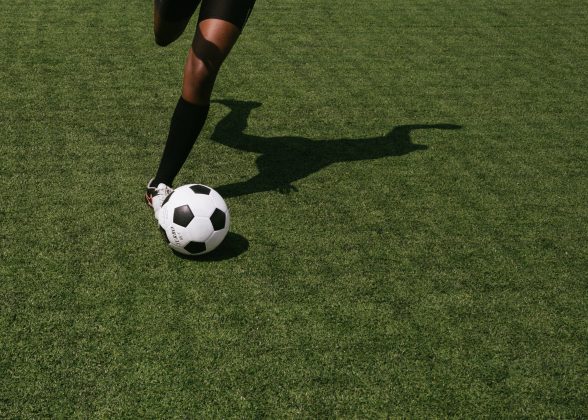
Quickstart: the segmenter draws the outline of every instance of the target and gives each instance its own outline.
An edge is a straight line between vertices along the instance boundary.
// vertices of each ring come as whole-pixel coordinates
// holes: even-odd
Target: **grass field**
[[[398,0],[259,0],[250,22],[219,76],[207,126],[176,184],[199,182],[215,187],[225,196],[233,217],[232,233],[217,251],[199,262],[177,258],[163,245],[152,215],[142,203],[144,186],[155,170],[179,92],[182,66],[191,33],[163,50],[153,43],[151,5],[148,1],[12,1],[3,4],[0,16],[0,138],[2,193],[0,208],[0,417],[166,417],[213,418],[354,417],[588,417],[588,173],[588,12],[583,1]]]

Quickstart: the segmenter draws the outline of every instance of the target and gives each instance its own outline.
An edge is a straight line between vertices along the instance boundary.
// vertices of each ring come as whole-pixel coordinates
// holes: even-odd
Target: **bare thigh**
[[[241,29],[233,23],[219,19],[205,19],[199,23],[185,62],[182,94],[184,99],[192,103],[203,104],[209,103],[215,80],[221,66],[238,39]]]

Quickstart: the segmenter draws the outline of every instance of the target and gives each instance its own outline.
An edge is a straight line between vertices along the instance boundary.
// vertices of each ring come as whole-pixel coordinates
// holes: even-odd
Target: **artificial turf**
[[[163,245],[152,216],[141,201],[145,183],[154,174],[180,87],[182,64],[192,35],[188,33],[165,49],[153,45],[151,3],[138,1],[9,1],[0,13],[0,138],[2,193],[0,201],[0,417],[239,417],[588,417],[587,175],[588,15],[583,1],[398,0],[259,0],[243,35],[219,75],[207,126],[176,184],[198,182],[212,186],[224,195],[232,213],[232,233],[216,252],[198,261],[178,258]]]

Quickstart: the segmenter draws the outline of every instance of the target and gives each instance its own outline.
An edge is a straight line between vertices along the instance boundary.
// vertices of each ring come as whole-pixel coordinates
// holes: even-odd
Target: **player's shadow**
[[[247,120],[252,110],[262,105],[258,102],[227,100],[213,101],[227,106],[231,111],[216,125],[211,137],[214,141],[236,149],[259,154],[256,163],[259,173],[248,180],[220,186],[214,188],[224,197],[232,197],[267,191],[277,191],[281,193],[288,193],[297,190],[293,183],[334,163],[339,162],[375,159],[390,156],[401,156],[417,150],[428,149],[427,145],[413,144],[410,137],[411,131],[419,129],[438,129],[451,130],[460,129],[461,126],[453,124],[417,124],[396,126],[387,134],[383,136],[359,139],[314,140],[297,136],[263,137],[246,134]]]

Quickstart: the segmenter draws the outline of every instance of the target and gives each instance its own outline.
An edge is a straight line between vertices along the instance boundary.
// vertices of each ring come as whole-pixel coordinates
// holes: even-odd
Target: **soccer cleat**
[[[147,186],[145,196],[145,200],[148,206],[152,208],[154,211],[155,218],[158,219],[159,212],[161,208],[166,197],[173,192],[173,188],[170,187],[163,183],[159,183],[156,187],[153,183],[153,179],[149,181]]]

